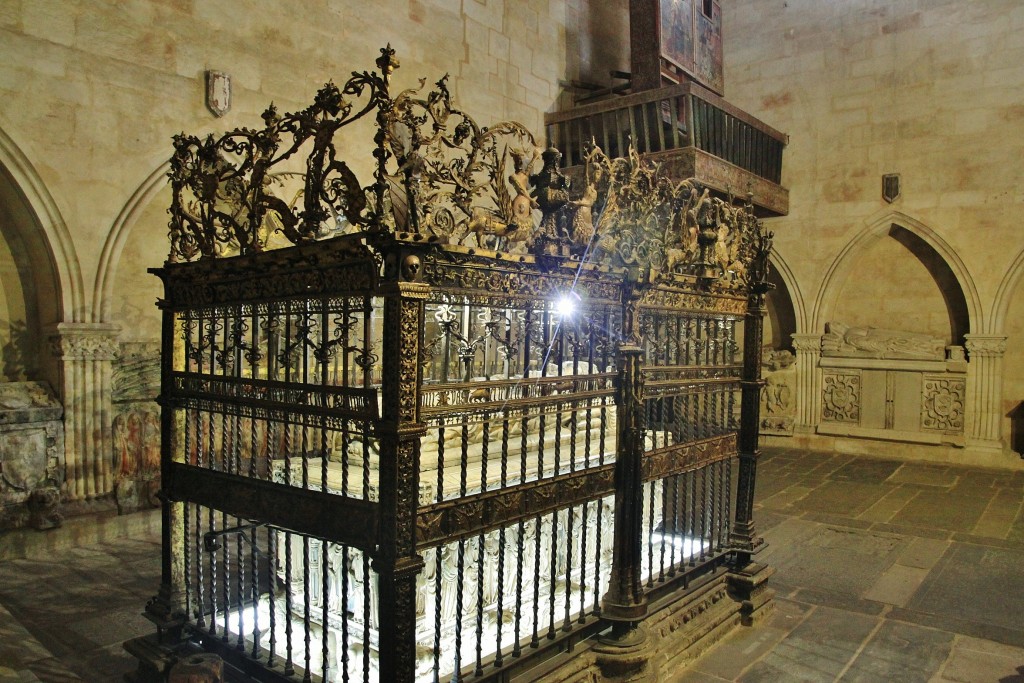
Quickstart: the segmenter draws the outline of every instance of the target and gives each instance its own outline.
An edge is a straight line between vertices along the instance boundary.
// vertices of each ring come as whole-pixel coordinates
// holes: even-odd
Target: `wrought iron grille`
[[[328,85],[310,110],[281,116],[270,110],[265,131],[243,130],[205,141],[179,136],[172,171],[172,259],[156,272],[165,282],[162,371],[164,524],[162,589],[147,608],[167,647],[213,650],[258,681],[428,681],[500,678],[602,630],[631,628],[655,599],[685,597],[691,582],[726,565],[744,567],[759,543],[750,515],[756,447],[761,310],[769,239],[747,205],[712,197],[689,180],[673,186],[635,156],[609,160],[597,147],[588,152],[587,187],[571,195],[550,149],[539,172],[529,175],[530,135],[516,123],[480,128],[450,103],[443,78],[426,98],[388,95],[393,56],[384,49],[378,74],[359,74],[341,89]],[[375,182],[363,189],[338,156],[332,138],[346,123],[370,112],[378,124]],[[268,190],[271,170],[309,144],[302,211]],[[269,250],[275,228],[296,245]],[[345,100],[370,94],[363,109]]]

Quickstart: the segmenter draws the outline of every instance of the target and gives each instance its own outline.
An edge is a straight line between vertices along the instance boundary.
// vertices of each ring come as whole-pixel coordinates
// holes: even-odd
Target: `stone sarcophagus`
[[[160,405],[164,572],[159,593],[146,608],[158,628],[157,643],[132,641],[143,681],[188,647],[209,649],[257,681],[351,681],[530,680],[543,660],[550,681],[583,680],[557,661],[560,652],[594,650],[583,662],[592,681],[600,669],[639,667],[634,674],[659,676],[693,643],[768,612],[767,569],[752,560],[763,545],[753,525],[764,294],[770,241],[750,203],[719,199],[694,180],[674,181],[635,153],[612,159],[595,146],[587,152],[584,187],[572,188],[558,169],[558,149],[538,149],[531,133],[515,122],[482,127],[453,105],[443,78],[429,94],[414,89],[388,94],[394,52],[384,49],[376,73],[355,74],[343,87],[325,85],[310,108],[286,115],[268,109],[263,130],[239,129],[218,138],[176,137],[172,163],[171,258],[156,273],[164,283]],[[345,125],[370,113],[376,123],[373,184],[362,186],[333,138]]]
[[[821,420],[818,430],[822,434],[873,438],[932,444],[964,445],[964,410],[967,382],[967,364],[962,346],[946,346],[943,340],[928,335],[869,327],[859,327],[833,322],[826,325],[820,365],[822,371]]]
[[[64,456],[63,408],[45,384],[37,382],[0,383],[0,528],[10,528],[28,525],[40,529],[52,528],[62,523],[59,511],[60,487],[63,482]]]

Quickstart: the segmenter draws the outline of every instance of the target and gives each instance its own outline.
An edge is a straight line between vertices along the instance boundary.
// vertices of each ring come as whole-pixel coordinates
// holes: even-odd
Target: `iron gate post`
[[[641,418],[643,407],[643,367],[639,320],[639,273],[630,271],[622,285],[622,338],[618,346],[618,371],[616,395],[618,430],[614,484],[615,488],[613,554],[608,591],[602,602],[602,615],[613,623],[613,637],[625,637],[647,613],[646,597],[641,588],[642,471],[643,438]]]
[[[382,421],[380,427],[380,446],[379,499],[380,509],[379,548],[373,565],[377,572],[380,598],[378,608],[380,667],[381,680],[408,683],[414,682],[416,667],[416,579],[424,560],[415,551],[415,524],[418,501],[418,475],[420,438],[426,431],[419,416],[422,369],[420,354],[423,337],[424,302],[430,290],[428,285],[416,282],[398,282],[384,285],[381,292],[384,299],[382,402]]]

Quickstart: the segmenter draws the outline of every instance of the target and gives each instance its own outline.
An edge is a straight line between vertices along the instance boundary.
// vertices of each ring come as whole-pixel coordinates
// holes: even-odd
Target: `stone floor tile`
[[[1024,593],[1019,589],[1024,561],[1024,548],[1018,551],[955,543],[932,570],[908,606],[911,609],[952,618],[962,619],[1024,632]]]
[[[795,588],[786,596],[790,599],[814,605],[836,609],[854,613],[869,615],[881,615],[887,608],[885,604],[864,599],[856,595],[852,595],[831,590],[818,588]]]
[[[837,481],[848,481],[872,484],[878,484],[883,482],[891,476],[903,463],[898,461],[880,460],[865,458],[859,458],[849,462],[831,473],[831,479]]]
[[[765,508],[772,509],[786,509],[794,502],[804,497],[813,491],[814,487],[801,484],[794,484],[787,487],[776,494],[761,500],[760,502]]]
[[[1021,509],[1021,493],[1005,489],[997,489],[992,496],[989,504],[974,527],[970,532],[975,535],[988,536],[1004,539],[1008,536]]]
[[[715,656],[705,658],[693,665],[694,669],[712,676],[714,680],[734,680],[754,661],[772,649],[806,618],[807,614],[812,608],[804,604],[777,598],[775,611],[764,624],[757,628],[741,629],[734,636],[715,646]]]
[[[957,473],[948,466],[916,463],[905,463],[886,480],[891,483],[906,484],[912,484],[921,486],[950,488],[958,482]]]
[[[873,522],[887,522],[910,501],[918,495],[919,489],[911,487],[900,486],[891,490],[883,497],[875,502],[859,515],[860,519]]]
[[[923,491],[892,517],[892,523],[954,531],[969,532],[974,528],[988,504],[989,500],[954,495],[936,490],[921,490]]]
[[[876,582],[862,597],[867,600],[893,605],[906,606],[921,585],[928,573],[928,569],[909,567],[898,564],[895,564],[882,574]]]
[[[950,546],[950,542],[946,540],[923,538],[912,538],[907,546],[897,559],[897,563],[904,566],[925,569],[929,569],[935,565]]]
[[[0,666],[10,669],[13,675],[19,670],[23,670],[32,662],[53,656],[22,624],[13,614],[0,605]]]
[[[138,606],[130,606],[117,609],[85,619],[79,620],[69,623],[68,627],[97,646],[103,647],[111,645],[118,645],[140,633],[144,633],[149,629],[151,622],[142,615],[142,608]]]
[[[799,625],[766,655],[747,670],[738,680],[748,683],[755,681],[832,681],[846,666],[876,626],[878,620],[868,616],[852,614],[827,608],[817,608]]]
[[[851,517],[857,517],[895,488],[892,484],[875,484],[852,481],[828,481],[815,489],[802,498],[793,502],[792,507],[800,510],[829,513]]]
[[[822,525],[817,531],[788,552],[778,549],[769,561],[777,568],[779,581],[822,593],[828,600],[855,601],[876,582],[883,572],[891,566],[902,551],[906,541],[898,536],[867,531]]]
[[[870,521],[861,520],[836,514],[817,512],[805,512],[802,516],[803,519],[827,525],[836,526],[845,528],[866,530],[871,528],[873,525]]]
[[[91,680],[109,680],[104,678],[94,679],[84,679],[69,668],[62,660],[55,658],[49,658],[44,660],[40,660],[31,664],[28,669],[35,678],[31,678],[26,680],[37,680],[41,683],[58,683],[87,681],[91,683]]]
[[[912,538],[916,537],[933,539],[941,541],[950,541],[955,532],[948,530],[903,524],[889,523],[876,523],[872,525],[871,530],[881,532],[894,534]]]
[[[886,621],[871,638],[839,680],[851,683],[876,683],[880,681],[907,683],[927,683],[935,674],[946,658],[952,646],[954,635],[946,632],[898,622]]]
[[[947,660],[939,671],[944,680],[957,683],[975,683],[979,681],[998,681],[1002,683],[1024,683],[1024,649],[969,637],[958,636]]]

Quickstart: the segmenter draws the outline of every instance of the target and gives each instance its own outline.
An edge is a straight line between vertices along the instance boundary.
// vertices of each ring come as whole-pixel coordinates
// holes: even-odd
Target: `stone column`
[[[792,334],[793,345],[796,352],[796,400],[795,433],[814,433],[818,424],[820,413],[820,372],[818,366],[821,353],[821,335],[812,333]]]
[[[117,339],[121,327],[104,323],[59,323],[50,333],[51,352],[59,359],[60,381],[59,392],[64,405],[66,470],[64,493],[66,501],[91,500],[108,495],[113,491],[114,480],[111,425],[112,364],[118,349]]]
[[[968,395],[965,410],[968,419],[966,439],[969,446],[1002,450],[1002,384],[1003,358],[1006,348],[1007,336],[997,335],[967,334],[965,346],[969,355],[968,374]]]

